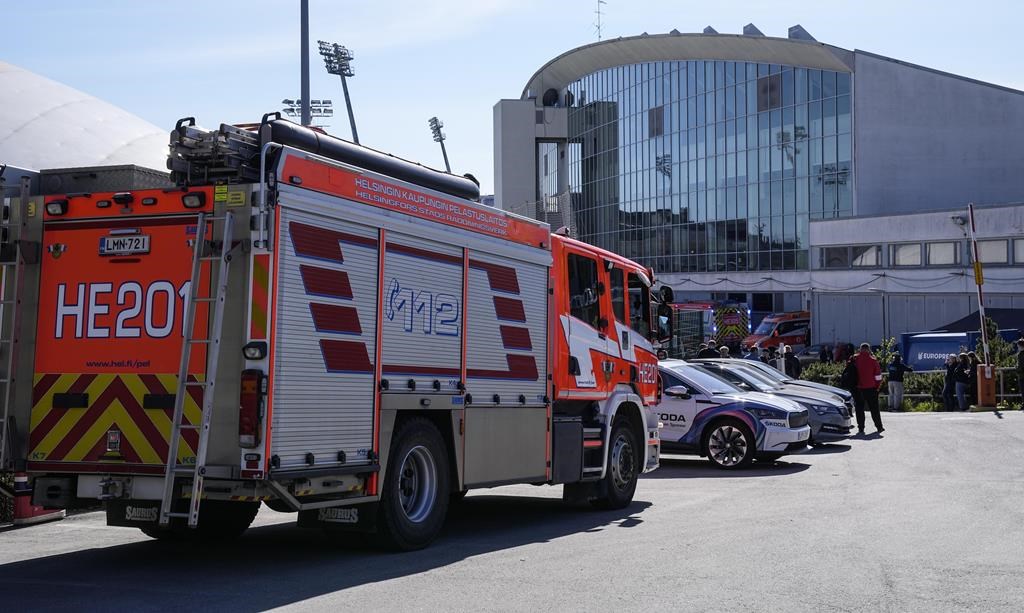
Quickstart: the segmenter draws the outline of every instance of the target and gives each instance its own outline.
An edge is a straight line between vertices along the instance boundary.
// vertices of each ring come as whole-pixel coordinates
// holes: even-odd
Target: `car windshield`
[[[692,365],[677,365],[668,369],[682,378],[689,384],[691,384],[713,395],[736,393],[742,391],[740,388],[701,367]]]
[[[714,371],[727,380],[742,387],[741,383],[749,387],[754,391],[764,392],[773,390],[776,386],[776,384],[756,376],[752,370],[731,366],[723,366]]]
[[[763,377],[780,383],[789,380],[787,376],[773,367],[762,362],[755,362],[751,360],[751,364],[747,367],[751,370],[759,374]]]
[[[755,334],[762,335],[766,335],[770,334],[775,326],[775,322],[762,321],[755,330]]]

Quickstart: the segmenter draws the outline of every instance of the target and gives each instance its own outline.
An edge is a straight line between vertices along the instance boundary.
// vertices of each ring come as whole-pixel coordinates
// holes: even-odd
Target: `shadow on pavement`
[[[654,472],[641,476],[646,479],[723,478],[775,477],[799,473],[811,467],[807,464],[783,461],[765,462],[756,461],[748,468],[733,470],[720,469],[710,464],[707,460],[687,458],[687,459],[661,456],[661,467]]]
[[[299,530],[292,522],[253,528],[234,543],[204,546],[147,541],[77,551],[0,565],[0,590],[8,610],[72,610],[92,603],[108,610],[132,610],[176,609],[195,604],[201,609],[255,611],[291,604],[356,586],[421,573],[482,554],[550,540],[572,534],[633,527],[643,522],[640,516],[650,503],[635,500],[628,508],[616,511],[601,511],[567,505],[559,499],[484,495],[472,496],[450,507],[448,521],[440,538],[425,550],[401,554],[387,553],[357,545],[349,548],[318,530]]]
[[[824,443],[817,446],[808,448],[803,455],[823,455],[840,453],[844,453],[850,450],[851,446],[847,444],[833,443]]]

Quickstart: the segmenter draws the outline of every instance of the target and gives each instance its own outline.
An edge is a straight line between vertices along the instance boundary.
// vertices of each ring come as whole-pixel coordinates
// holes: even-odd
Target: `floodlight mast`
[[[442,132],[443,124],[436,116],[429,119],[428,123],[431,129],[434,141],[440,144],[447,173],[451,173],[451,170],[444,142],[446,135]]]
[[[327,73],[339,76],[342,84],[344,97],[349,118],[353,142],[359,145],[359,140],[346,78],[354,76],[354,72],[351,66],[351,62],[354,56],[350,50],[336,43],[319,40],[319,51],[324,60]]]
[[[311,122],[311,116],[309,103],[310,95],[309,70],[309,9],[308,0],[301,0],[300,9],[300,19],[301,25],[300,42],[301,62],[300,60],[301,72],[301,125],[308,126]]]

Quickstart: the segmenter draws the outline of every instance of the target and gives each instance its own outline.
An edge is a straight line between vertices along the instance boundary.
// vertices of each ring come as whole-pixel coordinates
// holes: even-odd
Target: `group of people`
[[[719,347],[716,340],[712,339],[705,343],[701,343],[698,349],[697,357],[702,359],[709,358],[727,358],[731,357],[730,348],[724,344]]]
[[[957,354],[950,353],[945,362],[946,369],[942,394],[945,411],[967,411],[971,404],[977,404],[977,368],[980,360],[974,351]]]

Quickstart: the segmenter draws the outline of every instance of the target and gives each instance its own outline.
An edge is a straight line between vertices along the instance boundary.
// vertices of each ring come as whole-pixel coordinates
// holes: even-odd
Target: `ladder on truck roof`
[[[0,473],[12,467],[9,458],[14,447],[15,423],[10,411],[13,402],[15,354],[19,324],[19,311],[22,280],[21,276],[23,255],[20,248],[21,240],[13,240],[8,225],[13,217],[0,196],[0,203],[3,207],[2,215],[3,225],[0,229],[0,272],[2,280],[0,299],[0,313],[10,322],[7,327],[0,326],[0,384],[3,388],[0,411]],[[21,179],[19,205],[24,210],[28,203],[30,187],[30,181],[26,176]],[[20,223],[24,223],[24,214],[16,216]]]
[[[177,384],[159,522],[160,526],[168,526],[172,518],[185,518],[190,529],[198,526],[199,508],[203,494],[211,417],[213,409],[223,320],[232,250],[233,214],[227,211],[223,217],[212,217],[199,212],[193,251],[191,277],[183,323],[183,342]],[[188,387],[200,386],[203,390],[200,424],[184,424],[184,408]],[[178,463],[177,456],[182,431],[191,429],[199,432],[195,463],[191,465]],[[192,345],[207,344],[207,367],[203,381],[188,381],[188,374]],[[194,327],[196,308],[199,303],[212,303],[213,311],[212,325],[207,339],[196,339]],[[213,295],[206,297],[198,296],[203,261],[219,262]],[[191,479],[191,496],[188,512],[177,512],[172,509],[178,481],[184,482]],[[212,255],[206,255],[207,241],[207,223],[222,221],[222,238],[219,245],[209,244]]]

